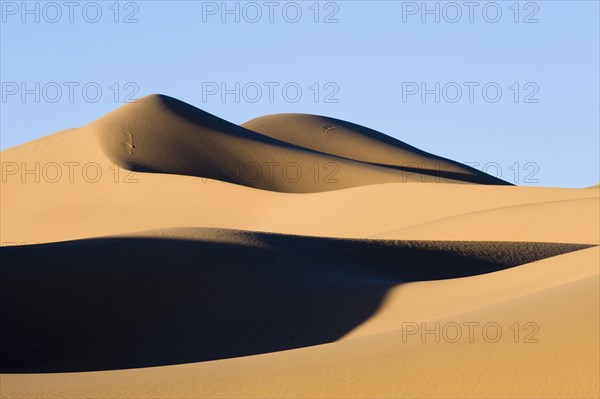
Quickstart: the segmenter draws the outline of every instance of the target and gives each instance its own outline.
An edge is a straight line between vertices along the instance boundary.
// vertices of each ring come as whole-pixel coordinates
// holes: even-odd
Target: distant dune
[[[387,182],[432,181],[469,181],[491,184],[509,184],[491,176],[470,170],[465,166],[426,154],[414,148],[404,145],[399,163],[392,168],[378,165],[371,161],[367,163],[358,157],[346,157],[346,151],[351,155],[364,147],[371,160],[381,146],[375,137],[367,143],[356,140],[357,132],[350,129],[331,133],[346,141],[345,151],[331,151],[332,146],[312,146],[302,142],[294,142],[287,136],[274,138],[260,130],[254,131],[235,125],[173,98],[161,95],[153,95],[124,106],[92,123],[89,128],[97,131],[104,151],[110,159],[131,170],[188,175],[211,178],[268,190],[287,192],[317,192]],[[427,167],[414,166],[416,161],[428,161]],[[308,119],[310,128],[318,124],[317,120]],[[389,150],[382,155],[398,155]],[[322,121],[321,125],[327,126],[328,121]],[[437,163],[434,169],[434,159]]]
[[[462,239],[503,241],[508,240],[534,240],[542,242],[598,243],[600,239],[600,231],[592,221],[600,219],[600,200],[597,196],[588,198],[519,205],[474,212],[440,219],[380,234],[374,235],[373,238],[386,238],[401,239],[406,236],[415,239],[428,240],[435,239],[439,240],[450,239],[456,236],[457,231],[465,230],[461,235]],[[499,224],[500,219],[505,222]],[[462,226],[469,226],[463,230]]]
[[[600,395],[600,301],[598,295],[600,252],[599,190],[515,186],[461,164],[423,151],[384,134],[353,123],[318,115],[282,114],[259,117],[238,126],[171,97],[154,94],[123,106],[83,127],[65,130],[3,151],[0,199],[0,314],[0,397],[197,398],[269,397],[596,398]]]
[[[422,181],[435,181],[432,176],[484,184],[509,184],[504,181],[462,164],[425,152],[384,134],[365,127],[337,119],[314,115],[304,114],[276,114],[257,118],[240,125],[249,129],[280,140],[317,151],[375,165],[379,165],[403,171],[408,174],[414,173],[422,177]]]

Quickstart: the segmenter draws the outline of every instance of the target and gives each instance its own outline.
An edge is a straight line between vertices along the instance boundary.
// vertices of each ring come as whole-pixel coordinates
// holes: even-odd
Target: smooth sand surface
[[[321,116],[297,114],[267,115],[237,126],[170,97],[154,95],[122,107],[81,128],[70,129],[2,151],[0,305],[2,316],[0,398],[131,398],[295,397],[592,398],[599,397],[599,190],[512,186],[458,163],[422,151],[383,134],[355,124]]]
[[[322,152],[350,159],[377,165],[382,165],[421,175],[423,182],[436,180],[427,177],[428,173],[435,176],[480,183],[507,184],[502,181],[475,169],[459,163],[425,152],[384,134],[360,125],[328,117],[304,114],[278,114],[256,118],[241,125],[249,129],[276,139]]]
[[[88,129],[96,131],[107,157],[128,169],[143,171],[188,175],[212,178],[262,189],[285,192],[318,192],[370,184],[400,181],[440,180],[432,167],[408,171],[356,161],[276,139],[230,123],[185,103],[167,96],[148,96],[135,103],[128,104],[89,124]],[[456,167],[457,171],[446,172],[448,165],[441,164],[441,174],[449,181],[474,180],[481,183],[494,184],[509,184],[484,174],[466,173]],[[402,152],[406,163],[424,158],[417,149]],[[360,148],[364,143],[348,140],[347,148]],[[378,151],[374,142],[372,151]]]
[[[444,284],[453,280],[437,282],[438,287],[417,286],[405,297],[418,307],[424,298],[430,302],[420,308],[430,312],[436,304],[441,310],[436,316],[399,312],[391,322],[397,324],[391,329],[388,323],[361,336],[323,345],[247,357],[174,366],[102,372],[37,374],[3,374],[2,379],[4,397],[54,397],[73,398],[86,397],[139,398],[254,397],[420,397],[460,398],[503,397],[556,397],[595,398],[598,391],[599,354],[598,339],[598,249],[594,248],[499,272],[456,281],[452,291],[446,292]],[[437,320],[440,324],[439,343],[433,334],[422,336],[421,327],[435,331]],[[407,328],[417,324],[420,330],[417,334],[403,330],[401,319]],[[461,327],[461,338],[455,343],[456,335],[453,322]],[[580,266],[575,277],[567,264]],[[394,305],[402,306],[400,297],[396,296]],[[467,294],[474,287],[480,287],[474,295]],[[508,290],[517,289],[514,294],[502,289],[503,283]],[[482,295],[486,288],[493,290],[490,295]],[[455,303],[449,309],[444,307],[448,301]]]
[[[512,240],[520,241],[525,240],[533,240],[543,242],[599,243],[600,231],[595,223],[590,222],[600,218],[600,202],[598,197],[571,200],[562,200],[533,204],[515,205],[453,216],[411,226],[401,229],[375,235],[372,238],[397,239],[402,239],[406,238],[424,240],[449,240],[456,236],[456,232],[463,226],[470,226],[461,236],[462,239],[471,240],[503,241]],[[499,224],[493,222],[504,219],[504,223]]]

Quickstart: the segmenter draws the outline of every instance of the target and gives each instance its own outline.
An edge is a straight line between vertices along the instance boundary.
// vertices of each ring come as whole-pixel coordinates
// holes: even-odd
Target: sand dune
[[[3,151],[2,157],[4,164],[16,166],[14,174],[4,174],[0,199],[2,218],[0,233],[3,245],[40,243],[118,234],[136,231],[183,226],[215,227],[306,235],[355,238],[363,238],[413,225],[467,213],[500,207],[556,201],[599,197],[595,191],[504,186],[412,183],[394,183],[370,185],[320,193],[293,195],[254,189],[210,179],[158,173],[135,173],[116,167],[105,156],[85,129],[76,129],[49,136],[35,142]],[[23,175],[24,165],[32,170],[37,162],[42,176],[45,165],[61,164],[62,176],[55,183],[41,177],[37,182],[34,175]],[[83,169],[90,164],[88,174],[93,178],[98,168],[101,178],[97,180],[85,179]],[[75,163],[72,182],[66,163]],[[497,219],[489,222],[495,226],[509,221]],[[462,226],[457,233],[467,230]],[[535,241],[533,236],[526,240]]]
[[[218,359],[293,348],[334,341],[369,317],[375,311],[385,291],[394,285],[411,281],[453,278],[490,272],[589,247],[575,244],[437,242],[346,240],[192,228],[155,231],[118,238],[102,238],[51,244],[5,248],[2,254],[1,312],[7,325],[1,343],[4,372],[36,372],[77,371],[151,366]],[[292,336],[273,340],[255,339],[271,325],[275,335],[280,322]],[[220,330],[234,329],[233,339],[220,342]],[[235,329],[242,329],[249,337],[237,337]]]
[[[600,256],[597,247],[490,274],[456,280],[414,284],[414,288],[405,298],[394,296],[407,312],[394,322],[400,326],[402,321],[438,320],[442,323],[481,323],[472,343],[468,341],[468,333],[458,342],[434,341],[433,337],[422,340],[420,334],[403,336],[400,328],[319,346],[240,358],[175,366],[103,372],[51,374],[3,374],[3,397],[56,397],[69,398],[92,397],[128,398],[301,397],[423,397],[446,398],[521,397],[528,398],[553,397],[593,398],[598,396],[598,322],[599,316],[597,263]],[[482,328],[488,322],[500,323],[504,336],[492,344],[483,339]],[[535,322],[539,328],[530,339],[539,341],[526,344],[524,335],[535,330],[523,329],[525,322]],[[449,300],[455,304],[432,317],[435,307]],[[518,321],[522,334],[515,343],[512,327]],[[431,313],[425,316],[410,311],[415,304]],[[422,284],[437,285],[418,295]],[[442,295],[451,281],[456,288]],[[573,265],[583,271],[572,277]],[[467,304],[476,308],[460,311]],[[468,293],[474,288],[478,289],[472,296]],[[484,292],[492,288],[491,295]],[[433,322],[426,327],[435,328]]]
[[[303,114],[276,114],[257,118],[240,125],[249,129],[280,140],[314,150],[354,160],[376,165],[383,165],[410,173],[415,173],[421,176],[423,182],[433,182],[448,178],[478,183],[495,184],[509,184],[499,179],[462,164],[425,152],[391,137],[371,129],[345,121],[322,116]],[[427,179],[427,175],[439,177],[440,180]]]
[[[373,335],[402,329],[402,323],[407,321],[426,322],[458,316],[512,300],[521,300],[533,293],[554,289],[567,284],[597,276],[599,271],[597,266],[600,260],[600,248],[594,247],[533,262],[529,264],[492,273],[450,280],[414,282],[393,287],[387,293],[381,305],[372,317],[343,337],[347,339]],[[438,294],[443,290],[444,295]]]
[[[433,175],[433,168],[420,170],[404,170],[373,165],[369,163],[359,162],[281,141],[230,123],[171,97],[160,95],[143,97],[136,103],[130,103],[93,122],[88,129],[97,131],[101,145],[108,158],[129,170],[177,174],[211,178],[268,190],[299,193],[325,191],[376,183],[418,181],[428,178],[439,182],[440,178]],[[481,173],[476,181],[489,184],[508,184]],[[444,181],[460,181],[466,179],[459,172],[446,175]],[[468,175],[466,181],[474,180],[472,175]]]
[[[0,397],[126,398],[243,397],[598,397],[599,269],[599,190],[516,187],[458,163],[425,152],[366,127],[317,115],[285,114],[260,117],[238,126],[170,97],[155,94],[122,107],[81,128],[69,129],[2,151],[0,280],[1,356]],[[470,323],[501,325],[504,337],[495,343],[480,334],[475,341],[437,342],[414,331],[439,323],[443,326]],[[523,341],[534,330],[537,343]]]
[[[600,197],[587,198],[511,206],[481,211],[449,217],[380,234],[374,235],[373,238],[388,239],[446,240],[458,237],[468,240],[496,241],[515,240],[533,240],[541,242],[558,242],[591,243],[596,244],[600,242],[600,231],[594,221],[600,219]],[[466,230],[461,226],[470,226]]]

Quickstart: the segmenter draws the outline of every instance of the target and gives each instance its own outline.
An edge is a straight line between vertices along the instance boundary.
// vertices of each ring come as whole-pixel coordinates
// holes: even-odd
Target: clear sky
[[[1,146],[2,150],[66,128],[85,125],[127,101],[156,92],[175,97],[237,124],[262,115],[285,112],[311,113],[335,117],[371,127],[422,149],[465,163],[521,185],[573,187],[589,186],[599,182],[599,86],[599,1],[459,1],[455,2],[357,1],[259,1],[255,2],[157,1],[63,1],[51,2],[1,1]]]

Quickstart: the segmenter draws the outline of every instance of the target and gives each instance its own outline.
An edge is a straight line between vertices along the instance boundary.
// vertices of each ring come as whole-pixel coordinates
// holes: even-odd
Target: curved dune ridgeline
[[[61,372],[132,368],[176,364],[244,356],[333,342],[365,321],[377,310],[387,290],[401,283],[462,277],[487,273],[590,247],[586,245],[541,243],[347,240],[195,228],[145,232],[122,237],[111,237],[38,245],[2,248],[0,307],[4,322],[1,345],[2,372]]]
[[[306,114],[276,114],[256,118],[241,125],[249,129],[280,140],[322,152],[374,165],[378,165],[419,175],[423,182],[432,181],[440,181],[440,178],[457,180],[482,184],[510,184],[502,180],[460,163],[428,153],[375,130],[349,122],[329,117]]]
[[[354,139],[367,128],[339,129],[332,134],[343,137],[345,151],[332,151],[331,146],[311,146],[302,141],[294,143],[287,134],[272,134],[272,128],[262,131],[263,124],[256,125],[262,130],[253,130],[233,124],[176,99],[162,95],[152,95],[126,105],[91,123],[88,127],[96,131],[105,154],[113,161],[130,170],[195,176],[220,180],[266,190],[299,193],[326,191],[379,183],[400,182],[473,182],[485,184],[509,184],[467,167],[423,152],[407,145],[399,146],[396,152],[380,150],[383,136],[394,143],[398,142],[382,134],[366,143]],[[353,156],[355,151],[366,151],[369,161]],[[396,164],[388,162],[389,155],[397,156]],[[314,127],[316,120],[308,119],[308,126]],[[373,155],[382,152],[381,160]],[[395,150],[394,144],[387,146]],[[252,128],[254,123],[245,124]]]

